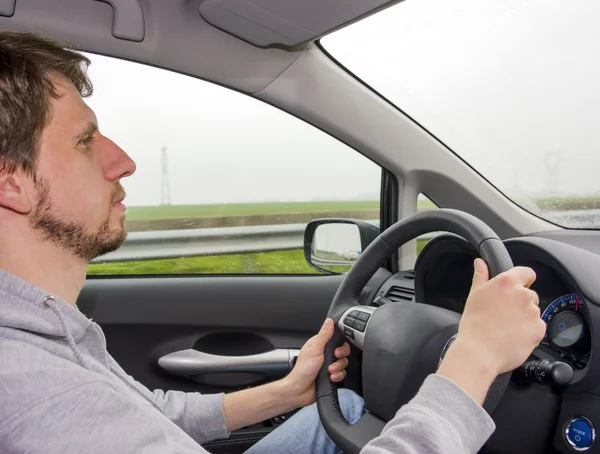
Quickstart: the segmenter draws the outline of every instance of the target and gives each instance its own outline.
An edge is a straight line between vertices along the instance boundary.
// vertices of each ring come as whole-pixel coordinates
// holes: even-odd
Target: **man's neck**
[[[0,268],[46,291],[70,304],[75,305],[86,278],[87,262],[74,256],[66,250],[57,248],[49,242],[39,243],[33,247],[30,243],[27,248],[23,243],[7,245],[0,240]]]

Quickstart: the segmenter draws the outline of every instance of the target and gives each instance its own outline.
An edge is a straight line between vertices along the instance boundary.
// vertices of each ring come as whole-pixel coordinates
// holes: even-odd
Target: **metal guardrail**
[[[294,224],[252,226],[156,231],[134,232],[129,233],[126,241],[118,250],[94,259],[91,263],[105,263],[146,260],[248,253],[302,249],[304,246],[304,233],[307,223]],[[426,234],[418,239],[432,238],[436,234]],[[377,225],[379,221],[368,221]],[[347,265],[348,261],[339,264]],[[333,264],[328,260],[329,265]]]
[[[288,250],[303,248],[303,238],[306,224],[286,224],[282,225],[273,225],[174,230],[160,231],[131,232],[123,245],[118,250],[94,259],[92,263],[98,263],[188,257],[231,254]]]

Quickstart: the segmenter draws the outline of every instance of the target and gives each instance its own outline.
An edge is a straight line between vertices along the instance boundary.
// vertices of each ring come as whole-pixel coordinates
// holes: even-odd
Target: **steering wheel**
[[[325,360],[316,380],[317,404],[320,417],[327,434],[347,454],[356,454],[371,440],[379,435],[387,422],[391,420],[400,407],[414,396],[428,374],[435,372],[444,352],[457,332],[461,315],[442,308],[411,302],[396,302],[375,308],[358,304],[358,298],[368,281],[389,257],[403,244],[425,233],[444,231],[462,236],[476,249],[487,264],[491,278],[512,268],[513,263],[503,243],[489,226],[473,216],[457,210],[440,209],[420,213],[401,220],[379,235],[365,250],[348,273],[333,299],[327,316],[333,319],[337,327],[325,350]],[[347,336],[363,351],[362,377],[363,381],[363,394],[366,412],[356,424],[350,425],[341,413],[336,386],[329,378],[328,365],[335,361],[334,350],[345,342]],[[501,399],[509,383],[511,374],[507,373],[497,377],[489,391],[483,405],[487,412],[491,414]]]

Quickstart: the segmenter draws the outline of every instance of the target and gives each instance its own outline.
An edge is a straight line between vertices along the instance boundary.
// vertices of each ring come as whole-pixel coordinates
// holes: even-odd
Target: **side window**
[[[125,150],[137,163],[137,173],[121,181],[126,190],[128,240],[119,250],[96,259],[88,268],[89,275],[148,274],[313,274],[320,273],[308,265],[303,254],[304,225],[316,218],[339,217],[369,220],[379,220],[381,168],[354,150],[318,129],[282,111],[250,97],[198,79],[144,65],[96,55],[88,55],[92,62],[89,70],[95,90],[87,102],[96,113],[101,131]]]

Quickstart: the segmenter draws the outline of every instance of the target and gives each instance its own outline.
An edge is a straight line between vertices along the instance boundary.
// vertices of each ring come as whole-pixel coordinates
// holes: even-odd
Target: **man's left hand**
[[[324,350],[327,343],[333,335],[334,331],[334,325],[333,320],[328,318],[325,322],[318,334],[309,339],[304,345],[301,350],[295,366],[292,371],[284,380],[287,389],[298,396],[299,402],[299,406],[305,406],[313,404],[316,400],[315,391],[315,380],[323,364],[324,358]],[[343,345],[335,350],[335,357],[339,359],[329,366],[330,379],[334,382],[340,382],[345,378],[348,361],[347,357],[350,353],[350,347],[348,343],[344,343]]]

